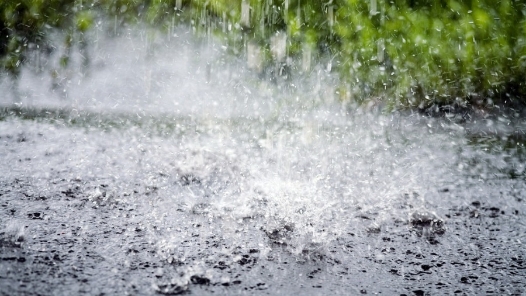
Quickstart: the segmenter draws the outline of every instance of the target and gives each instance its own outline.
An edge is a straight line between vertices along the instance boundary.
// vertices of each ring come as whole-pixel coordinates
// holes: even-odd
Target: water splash
[[[94,244],[94,239],[100,239],[96,248],[98,255],[87,254],[76,244],[71,249],[96,261],[99,283],[123,271],[143,288],[142,292],[179,293],[202,286],[247,283],[246,289],[267,289],[269,284],[259,281],[260,274],[283,274],[281,278],[299,280],[295,272],[315,277],[317,273],[330,273],[327,282],[337,278],[342,292],[347,290],[337,274],[350,274],[348,285],[358,285],[363,270],[378,271],[372,278],[389,279],[393,286],[383,288],[387,291],[400,290],[406,285],[397,277],[406,272],[394,266],[389,272],[382,269],[383,264],[414,253],[398,253],[386,244],[397,239],[408,241],[424,254],[429,247],[429,235],[412,235],[422,225],[422,234],[432,225],[440,225],[439,253],[449,254],[464,243],[454,232],[460,229],[452,223],[473,201],[479,203],[474,216],[500,216],[502,209],[524,209],[517,200],[503,199],[489,207],[490,197],[474,201],[472,190],[497,194],[491,185],[481,185],[480,180],[491,180],[495,173],[514,166],[519,173],[525,170],[519,158],[501,153],[492,154],[471,145],[467,128],[445,120],[406,115],[351,111],[334,99],[335,79],[321,68],[297,79],[271,81],[246,71],[243,61],[229,61],[218,43],[199,47],[192,38],[180,37],[166,43],[159,41],[152,56],[139,34],[129,34],[100,44],[89,77],[73,73],[65,87],[67,96],[58,95],[49,88],[49,81],[24,69],[20,86],[24,96],[17,108],[3,108],[0,125],[0,166],[6,173],[0,180],[15,189],[26,201],[8,192],[2,192],[10,206],[25,209],[21,215],[12,217],[1,240],[15,243],[23,237],[34,247],[45,250],[48,246],[32,239],[29,233],[44,241],[48,232],[35,221],[46,221],[54,232],[78,237],[81,243]],[[505,191],[520,196],[520,184],[515,183]],[[510,242],[512,256],[521,253],[518,242]],[[153,278],[144,278],[137,270],[152,270]],[[298,261],[298,266],[283,271],[282,264]],[[97,234],[100,227],[112,235]],[[236,279],[232,269],[242,274]]]

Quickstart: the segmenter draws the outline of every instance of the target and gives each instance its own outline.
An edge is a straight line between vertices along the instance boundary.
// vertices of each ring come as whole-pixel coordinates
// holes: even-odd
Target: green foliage
[[[5,0],[0,3],[0,66],[17,77],[20,70],[20,66],[26,61],[26,56],[29,49],[42,49],[49,48],[47,42],[47,36],[51,29],[56,28],[66,28],[71,26],[72,20],[76,20],[77,29],[82,32],[88,30],[92,26],[93,18],[89,11],[78,11],[79,6],[75,1],[59,0],[25,0],[19,1]]]
[[[517,23],[523,23],[526,10],[525,2],[508,0],[496,1],[489,0],[469,1],[390,1],[378,0],[368,2],[362,1],[348,1],[349,5],[339,8],[338,33],[342,39],[342,51],[351,59],[344,63],[343,72],[354,89],[361,89],[358,85],[362,80],[371,91],[368,95],[386,97],[393,106],[406,105],[428,105],[434,103],[450,103],[456,100],[463,101],[481,96],[488,96],[505,99],[505,92],[511,92],[524,96],[524,83],[525,68],[521,65],[524,31],[517,28]],[[510,85],[519,85],[523,90],[511,89]],[[372,9],[371,2],[376,2],[376,9]]]
[[[331,59],[342,79],[342,97],[351,97],[358,102],[375,97],[385,98],[386,102],[394,108],[405,106],[425,106],[436,103],[473,102],[482,97],[490,97],[496,102],[507,100],[508,96],[526,101],[526,0],[248,0],[46,0],[3,0],[0,4],[0,67],[17,75],[28,48],[47,44],[46,35],[53,29],[68,31],[65,43],[71,42],[72,32],[86,33],[100,16],[114,18],[117,26],[138,22],[168,29],[178,22],[189,24],[197,34],[217,34],[224,37],[233,53],[241,53],[249,42],[260,44],[270,64],[271,39],[279,32],[286,35],[286,55],[300,57],[305,50]],[[67,56],[60,61],[67,66]]]

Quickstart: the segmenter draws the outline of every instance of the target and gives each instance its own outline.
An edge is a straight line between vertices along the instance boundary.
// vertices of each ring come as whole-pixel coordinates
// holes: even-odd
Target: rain
[[[526,114],[524,76],[526,5],[523,1],[312,1],[308,0],[168,1],[71,1],[59,8],[30,0],[0,3],[0,262],[0,295],[266,295],[379,294],[396,295],[477,294],[516,295],[526,294],[526,201]]]

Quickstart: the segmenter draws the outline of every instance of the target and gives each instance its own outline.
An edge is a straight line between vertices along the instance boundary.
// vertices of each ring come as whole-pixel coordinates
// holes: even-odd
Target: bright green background
[[[83,33],[91,29],[96,18],[114,17],[122,24],[144,23],[164,30],[175,21],[194,27],[197,33],[205,34],[211,32],[226,39],[233,54],[241,52],[248,41],[258,43],[265,49],[268,65],[272,64],[268,46],[270,37],[279,31],[287,33],[287,53],[293,57],[301,57],[302,51],[309,48],[319,60],[332,59],[335,71],[339,72],[342,81],[339,92],[341,98],[362,102],[372,98],[383,99],[392,108],[416,106],[424,107],[435,103],[446,104],[455,102],[463,104],[480,102],[484,98],[491,98],[493,102],[500,103],[511,100],[526,101],[526,0],[335,0],[329,1],[307,0],[245,0],[250,7],[250,24],[240,24],[242,0],[172,0],[168,1],[100,0],[71,1],[61,0],[3,0],[0,4],[0,66],[16,77],[27,53],[38,45],[40,49],[45,47],[49,33],[57,29],[67,33],[65,43],[72,42],[71,32]],[[67,58],[61,63],[67,67]]]

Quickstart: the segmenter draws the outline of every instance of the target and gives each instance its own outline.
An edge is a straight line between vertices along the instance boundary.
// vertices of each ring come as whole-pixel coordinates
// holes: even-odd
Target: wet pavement
[[[76,110],[3,108],[0,119],[0,295],[55,295],[152,294],[301,295],[340,294],[427,295],[448,294],[471,295],[524,295],[526,291],[526,179],[524,142],[510,134],[494,136],[469,128],[469,123],[453,123],[438,119],[393,115],[350,114],[330,120],[307,117],[297,120],[278,118],[228,118],[156,115],[141,117],[124,113],[80,112]]]

